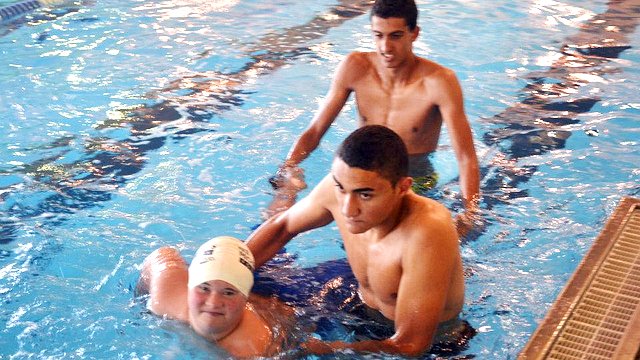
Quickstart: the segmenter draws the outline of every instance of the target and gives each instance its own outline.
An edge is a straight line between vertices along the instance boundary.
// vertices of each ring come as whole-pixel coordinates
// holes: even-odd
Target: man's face
[[[377,51],[386,67],[393,68],[402,65],[412,54],[412,44],[418,36],[419,28],[417,27],[412,31],[410,31],[404,19],[391,17],[386,19],[375,16],[371,17],[371,26],[376,46]]]
[[[188,295],[189,317],[191,325],[198,334],[212,341],[218,340],[232,332],[241,321],[246,302],[246,297],[232,285],[222,280],[213,280],[201,284],[193,288],[189,288]]]
[[[340,211],[348,231],[354,234],[362,233],[372,228],[395,220],[392,216],[402,200],[402,196],[406,191],[400,186],[392,186],[391,182],[376,172],[350,167],[337,157],[332,164],[332,174],[335,184],[335,194],[339,205]]]

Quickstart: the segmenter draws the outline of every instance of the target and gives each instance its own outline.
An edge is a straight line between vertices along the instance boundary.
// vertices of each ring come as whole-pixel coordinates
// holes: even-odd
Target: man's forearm
[[[313,132],[308,129],[300,136],[294,145],[291,149],[282,167],[296,167],[303,161],[316,149],[319,144],[320,138]]]
[[[255,267],[258,268],[275,256],[276,253],[290,240],[292,236],[286,234],[285,227],[279,220],[279,216],[275,216],[265,221],[255,232],[251,234],[247,240],[247,245],[254,256],[255,262]]]
[[[480,177],[477,159],[467,159],[460,167],[460,186],[464,202],[465,209],[469,211],[476,211],[480,197],[479,179]]]

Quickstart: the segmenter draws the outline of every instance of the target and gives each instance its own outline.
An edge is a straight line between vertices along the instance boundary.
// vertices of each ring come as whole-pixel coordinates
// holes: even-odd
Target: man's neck
[[[393,87],[397,85],[401,85],[407,82],[411,79],[412,75],[418,64],[418,58],[413,54],[404,62],[396,67],[390,68],[379,62],[378,67],[379,71],[378,72],[380,77],[385,85]]]

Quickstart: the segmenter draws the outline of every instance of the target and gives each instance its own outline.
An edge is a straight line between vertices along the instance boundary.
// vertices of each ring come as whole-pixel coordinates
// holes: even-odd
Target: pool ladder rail
[[[545,317],[519,355],[518,360],[548,359],[569,360],[579,359],[602,360],[627,360],[640,359],[640,199],[624,197],[614,212]]]
[[[9,5],[0,8],[0,24],[22,16],[27,14],[39,8],[48,7],[52,8],[53,7],[64,5],[72,3],[71,1],[65,0],[28,0]]]

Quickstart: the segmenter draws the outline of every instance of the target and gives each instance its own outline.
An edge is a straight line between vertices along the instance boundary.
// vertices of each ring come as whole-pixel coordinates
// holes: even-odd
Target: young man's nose
[[[385,37],[381,39],[379,43],[380,51],[383,53],[387,53],[390,49],[391,45],[390,43],[390,39],[387,37]]]
[[[359,213],[359,205],[357,200],[354,195],[349,195],[345,196],[344,201],[342,208],[342,212],[344,216],[348,218],[352,218],[358,215]]]

